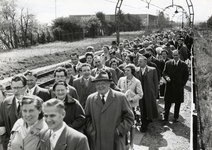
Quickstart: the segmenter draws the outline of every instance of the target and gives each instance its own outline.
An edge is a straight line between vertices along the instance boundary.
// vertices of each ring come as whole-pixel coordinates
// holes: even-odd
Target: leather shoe
[[[172,121],[175,123],[179,122],[180,121],[176,118]]]
[[[140,132],[145,133],[147,130],[147,128],[142,128],[141,126],[140,131]]]

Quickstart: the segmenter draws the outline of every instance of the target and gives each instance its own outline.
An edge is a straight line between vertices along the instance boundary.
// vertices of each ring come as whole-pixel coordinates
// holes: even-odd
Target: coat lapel
[[[51,147],[50,140],[49,140],[51,136],[51,131],[50,130],[46,130],[48,131],[44,134],[43,138],[42,136],[40,142],[41,142],[41,146],[42,148],[40,149],[51,150]]]
[[[66,125],[59,138],[55,146],[54,150],[65,150],[65,149],[67,146],[67,140],[68,140],[66,136],[67,130],[66,132],[67,128],[67,125]]]
[[[115,98],[113,91],[110,89],[108,96],[104,105],[103,106],[102,113],[114,102],[114,98]]]
[[[100,95],[99,95],[97,91],[96,94],[94,97],[94,101],[96,104],[97,105],[101,108],[103,107],[103,103],[102,103]]]

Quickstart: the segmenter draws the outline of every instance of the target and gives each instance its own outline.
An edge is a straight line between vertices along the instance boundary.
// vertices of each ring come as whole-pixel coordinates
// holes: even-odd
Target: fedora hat
[[[106,71],[102,70],[101,69],[100,73],[96,74],[96,75],[92,82],[103,81],[109,81],[109,82],[113,80],[111,78],[110,80],[108,73]]]

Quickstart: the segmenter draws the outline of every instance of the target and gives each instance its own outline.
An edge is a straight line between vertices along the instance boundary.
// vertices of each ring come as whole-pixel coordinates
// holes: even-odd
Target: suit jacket
[[[88,141],[87,142],[87,137],[81,133],[71,128],[66,125],[59,138],[55,146],[54,150],[89,150]],[[50,141],[51,131],[49,130],[42,135],[41,136],[41,143],[40,150],[51,150],[51,146]]]
[[[68,85],[69,95],[74,98],[78,100],[79,100],[79,98],[78,94],[76,90],[73,86]],[[55,98],[56,96],[54,91],[52,87],[50,87],[49,90],[51,97],[51,98]]]
[[[86,86],[85,82],[82,76],[79,78],[75,79],[73,83],[73,87],[77,90],[77,92],[79,95],[79,101],[83,108],[85,108],[86,101],[88,96],[93,93],[96,92],[95,84],[91,81],[95,78],[92,76],[89,77],[88,86]]]
[[[165,63],[165,67],[163,73],[164,78],[166,78],[166,76],[170,77],[171,81],[166,83],[166,87],[165,94],[164,98],[165,102],[172,103],[180,103],[184,102],[184,86],[185,86],[187,81],[189,77],[188,66],[181,60],[180,59],[177,66],[174,66],[174,60],[172,59]]]
[[[135,75],[141,82],[143,90],[144,96],[143,94],[142,102],[144,99],[145,103],[145,106],[144,106],[142,104],[141,109],[145,109],[143,107],[146,107],[147,115],[148,119],[153,119],[158,118],[158,111],[156,101],[156,99],[158,95],[158,81],[157,72],[155,68],[154,67],[146,66],[146,69],[143,75],[140,67],[138,71],[136,71]],[[143,114],[141,114],[141,119],[143,116]]]
[[[86,102],[86,106],[85,110],[86,116],[87,131],[87,135],[89,138],[90,145],[92,150],[122,150],[126,149],[125,140],[125,136],[130,129],[133,124],[134,120],[134,116],[128,101],[127,101],[126,97],[123,93],[110,89],[108,96],[104,105],[103,104],[100,95],[96,92],[90,95],[89,96]],[[119,135],[117,131],[117,129],[120,133]]]
[[[117,84],[118,81],[115,70],[112,68],[105,66],[101,69],[109,71],[111,73],[112,77],[111,77],[114,83]],[[95,67],[93,70],[92,68],[91,75],[95,77],[95,76],[98,71],[97,67],[96,69]]]
[[[143,92],[142,88],[141,83],[138,79],[133,76],[133,77],[129,83],[127,83],[127,77],[125,76],[126,77],[121,77],[118,81],[117,87],[118,86],[120,88],[123,93],[127,93],[125,92],[130,89],[135,93],[135,96],[132,98],[133,102],[130,102],[131,107],[135,107],[139,105],[139,101],[143,96]]]
[[[80,61],[75,65],[72,63],[74,69],[75,66],[76,69],[83,63],[81,63]],[[72,71],[73,76],[76,76],[78,74],[77,69],[76,72],[73,68],[73,73]]]
[[[187,60],[188,58],[188,47],[187,49],[186,45],[180,45],[182,46],[178,46],[178,50],[180,55],[180,59],[183,61]]]
[[[72,75],[71,76],[68,82],[67,80],[67,83],[71,86],[73,86],[73,82],[75,78],[76,80],[76,77]]]
[[[25,123],[23,119],[21,118],[22,119],[18,119],[14,125],[11,132],[10,141],[8,145],[8,150],[24,150],[22,149],[29,150],[38,150],[40,145],[40,134],[47,131],[48,127],[46,123],[43,119],[39,120],[38,121],[30,130],[27,134],[24,139],[22,137],[20,131],[21,133],[22,127],[23,127]]]
[[[36,86],[34,91],[33,94],[34,95],[35,95],[41,98],[44,102],[50,99],[51,98],[50,95],[49,91],[46,89],[42,88],[38,86]]]
[[[3,101],[1,102],[0,107],[0,127],[4,127],[3,126],[6,128],[6,132],[3,136],[2,134],[2,141],[4,148],[6,148],[9,141],[10,136],[10,132],[11,132],[13,126],[18,119],[19,118],[21,117],[21,113],[20,115],[17,111],[17,107],[15,97],[14,95],[8,97]]]

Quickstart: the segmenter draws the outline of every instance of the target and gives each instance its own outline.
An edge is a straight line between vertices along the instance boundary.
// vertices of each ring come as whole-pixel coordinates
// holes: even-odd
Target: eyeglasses
[[[10,87],[14,90],[19,90],[25,87],[25,86],[21,87]]]

